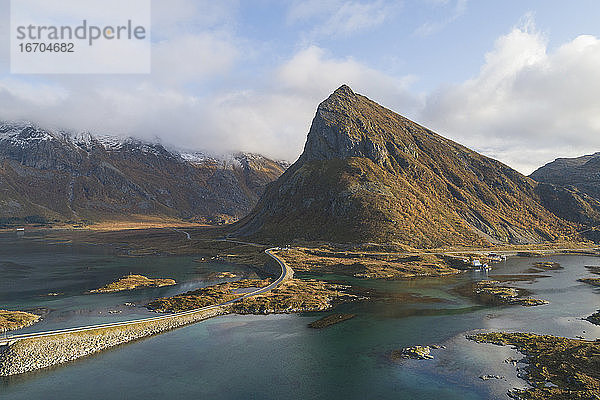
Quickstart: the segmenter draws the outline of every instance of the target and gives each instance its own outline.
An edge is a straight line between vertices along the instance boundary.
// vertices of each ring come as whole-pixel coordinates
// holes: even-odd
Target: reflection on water
[[[594,339],[599,336],[600,328],[580,319],[600,308],[599,289],[577,282],[578,277],[593,276],[583,266],[599,264],[598,259],[581,256],[557,256],[540,259],[512,258],[487,275],[482,273],[404,281],[351,281],[389,295],[380,301],[340,305],[336,311],[358,314],[355,318],[322,330],[308,329],[307,324],[323,316],[319,314],[256,316],[223,316],[124,346],[61,367],[0,381],[0,394],[3,399],[106,399],[187,398],[234,399],[246,398],[269,399],[477,399],[506,398],[507,388],[526,386],[516,375],[515,366],[503,360],[521,358],[512,348],[467,342],[464,334],[479,330],[509,330]],[[202,279],[192,258],[122,258],[96,247],[49,248],[40,242],[30,252],[10,250],[11,242],[0,242],[0,306],[48,307],[56,325],[98,318],[97,312],[133,300],[139,302],[156,294],[168,294],[168,288],[96,297],[80,293],[127,272],[169,277],[193,286]],[[527,308],[518,306],[483,307],[455,294],[453,288],[471,279],[510,279],[510,284],[531,291],[534,297],[551,301],[548,305]],[[444,344],[447,349],[433,350],[434,360],[392,362],[388,356],[392,350],[418,344]],[[553,261],[561,263],[564,269],[532,274],[530,268],[536,261]],[[485,374],[499,375],[504,379],[483,381],[478,377]],[[66,293],[55,298],[40,296],[51,291]],[[4,283],[7,277],[20,283],[20,289]],[[344,277],[329,277],[338,281]]]

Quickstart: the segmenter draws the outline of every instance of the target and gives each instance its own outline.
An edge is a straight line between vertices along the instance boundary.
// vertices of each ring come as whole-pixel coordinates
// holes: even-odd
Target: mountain
[[[591,155],[587,155],[575,158],[559,158],[554,161],[549,163],[533,172],[530,176],[537,181],[557,185],[574,187],[583,193],[600,200],[600,151]]]
[[[278,241],[298,239],[343,243],[370,242],[395,242],[421,248],[430,248],[450,245],[483,246],[495,243],[536,243],[555,240],[574,233],[577,225],[559,218],[544,207],[536,190],[537,182],[501,163],[477,153],[405,118],[352,91],[348,86],[342,86],[318,106],[302,155],[278,180],[270,184],[252,212],[233,226],[233,233]]]
[[[539,182],[537,190],[545,206],[561,217],[569,220],[588,225],[600,225],[600,152],[575,158],[559,158],[533,172],[530,177]]]
[[[117,219],[124,220],[129,215],[140,214],[179,218],[203,222],[224,222],[238,219],[249,212],[263,192],[265,185],[280,176],[288,165],[254,154],[240,153],[217,158],[198,153],[182,153],[167,149],[159,143],[149,143],[131,138],[123,139],[107,136],[94,136],[88,133],[73,133],[43,129],[33,123],[0,123],[0,224],[31,222],[99,221]]]

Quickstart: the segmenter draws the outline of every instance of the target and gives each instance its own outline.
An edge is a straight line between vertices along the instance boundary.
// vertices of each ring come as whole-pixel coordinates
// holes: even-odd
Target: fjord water
[[[535,261],[557,261],[565,269],[538,273],[536,279],[510,283],[531,290],[534,297],[551,301],[548,305],[536,307],[482,307],[453,293],[452,288],[469,280],[486,278],[484,274],[475,272],[446,278],[429,278],[404,281],[352,281],[357,284],[394,295],[384,301],[353,303],[340,306],[335,311],[356,313],[356,318],[322,330],[309,329],[306,324],[323,316],[317,313],[298,315],[244,316],[233,315],[216,318],[123,346],[62,366],[0,381],[0,398],[5,399],[204,399],[433,399],[476,399],[507,398],[506,390],[527,385],[515,375],[517,369],[503,360],[522,357],[509,348],[470,342],[465,339],[465,333],[481,330],[522,331],[594,339],[600,336],[600,328],[580,319],[600,308],[599,290],[576,281],[579,277],[590,276],[584,265],[600,265],[600,259],[586,256],[555,256],[540,259],[512,258],[496,267],[489,275],[523,275]],[[49,309],[44,321],[28,330],[33,331],[62,326],[73,326],[85,321],[112,318],[128,319],[132,315],[147,315],[141,306],[106,316],[105,311],[131,301],[141,304],[152,297],[206,284],[207,269],[199,270],[192,257],[120,257],[106,247],[48,243],[42,239],[21,241],[3,235],[0,239],[0,308],[19,309],[42,307]],[[173,277],[183,284],[176,287],[136,291],[131,293],[90,296],[82,294],[85,290],[100,286],[128,271],[152,276]],[[433,350],[434,360],[391,362],[388,355],[392,350],[418,344],[443,344],[447,349]],[[506,379],[483,381],[478,377],[485,374],[501,375]],[[211,264],[215,270],[232,270],[229,266]],[[47,292],[63,292],[62,297],[48,298]]]
[[[196,262],[197,257],[163,257],[155,256],[137,257],[119,256],[112,246],[54,242],[46,239],[41,233],[28,233],[23,236],[4,233],[0,235],[0,309],[32,311],[43,316],[42,321],[33,326],[20,330],[19,333],[32,332],[119,321],[157,315],[141,307],[124,306],[124,302],[142,305],[157,297],[168,296],[216,283],[223,280],[208,279],[216,272],[227,270],[243,276],[249,272],[221,264]],[[153,288],[107,294],[87,294],[89,290],[99,288],[130,273],[144,275],[154,278],[172,278],[179,282],[176,286]]]

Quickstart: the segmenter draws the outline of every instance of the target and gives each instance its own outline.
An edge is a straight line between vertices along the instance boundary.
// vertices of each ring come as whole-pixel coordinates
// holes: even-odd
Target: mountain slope
[[[539,182],[537,191],[546,207],[562,218],[582,224],[595,226],[600,225],[600,151],[594,154],[573,158],[560,158],[536,170],[529,176]]]
[[[342,86],[317,108],[302,156],[275,182],[270,184],[253,212],[234,226],[234,233],[281,241],[299,239],[339,242],[396,242],[424,248],[452,245],[486,245],[492,243],[533,243],[554,240],[573,232],[575,224],[561,220],[541,205],[535,182],[498,161],[483,156],[443,137],[383,107],[363,96],[356,94],[347,86]]]
[[[536,193],[540,196],[540,201],[545,207],[556,215],[563,219],[587,226],[595,226],[600,224],[600,201],[580,191],[576,187],[570,186],[555,185],[548,183],[539,183],[536,188]]]
[[[537,181],[541,182],[564,186],[571,186],[576,188],[581,192],[600,200],[600,152],[576,158],[560,158],[538,169],[529,176]]]
[[[277,178],[287,166],[257,155],[239,153],[222,159],[180,153],[168,150],[160,144],[146,143],[133,139],[122,140],[112,137],[95,137],[89,134],[72,134],[47,130],[30,123],[0,123],[0,223],[17,223],[33,221],[98,221],[116,219],[126,219],[128,215],[139,214],[180,218],[209,222],[223,222],[242,217],[253,207],[267,183]]]

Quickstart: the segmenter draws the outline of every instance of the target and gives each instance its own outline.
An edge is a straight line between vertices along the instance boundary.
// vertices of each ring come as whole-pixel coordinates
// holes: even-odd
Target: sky
[[[9,45],[9,0],[0,0],[0,15],[5,18],[0,27],[0,120],[31,120],[44,126],[158,140],[173,148],[213,152],[244,151],[260,153],[273,158],[294,161],[301,152],[317,105],[342,84],[441,134],[527,174],[558,157],[571,157],[600,151],[600,5],[597,0],[506,0],[502,1],[482,0],[303,0],[152,0],[152,73],[148,74],[19,75],[10,73]]]

